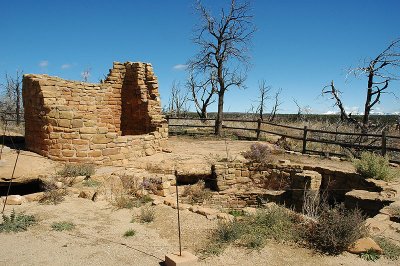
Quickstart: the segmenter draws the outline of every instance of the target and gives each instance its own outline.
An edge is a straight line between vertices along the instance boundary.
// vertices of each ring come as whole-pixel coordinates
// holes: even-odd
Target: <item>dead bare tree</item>
[[[333,79],[330,84],[330,85],[325,86],[322,91],[322,94],[330,94],[331,96],[331,100],[332,98],[335,102],[334,106],[338,107],[340,111],[340,115],[341,121],[346,121],[354,124],[360,127],[362,127],[361,126],[360,122],[355,119],[351,116],[351,114],[352,113],[348,114],[341,100],[340,95],[341,91],[337,90],[334,84],[334,83]]]
[[[335,87],[332,80],[330,85],[324,87],[323,94],[330,94],[335,101],[340,110],[342,120],[350,121],[361,127],[363,132],[368,132],[370,113],[374,106],[380,102],[382,94],[386,93],[390,83],[395,80],[399,80],[400,76],[396,73],[400,66],[400,38],[393,41],[379,54],[374,58],[369,60],[365,60],[364,66],[352,69],[348,72],[356,76],[365,75],[367,76],[367,90],[364,108],[364,112],[362,121],[358,121],[350,116],[352,114],[347,114],[340,98],[340,93]]]
[[[21,116],[23,112],[22,94],[22,71],[16,71],[15,76],[10,76],[9,74],[5,74],[5,84],[0,84],[0,87],[2,87],[4,92],[0,100],[1,107],[1,111],[7,113],[15,118],[17,125],[20,125],[21,120]]]
[[[235,0],[231,0],[229,9],[223,7],[218,17],[212,15],[210,11],[205,8],[200,1],[197,1],[197,8],[200,18],[200,23],[195,31],[195,37],[193,41],[199,48],[199,52],[189,62],[189,68],[200,74],[208,77],[212,73],[216,74],[215,91],[218,96],[218,112],[215,124],[215,135],[221,135],[222,129],[224,100],[225,92],[232,87],[243,88],[249,61],[248,52],[249,44],[255,30],[250,12],[250,4],[247,2],[239,3]]]
[[[213,74],[210,75],[210,78],[205,81],[201,82],[196,81],[196,79],[193,73],[190,73],[189,77],[187,81],[186,86],[190,93],[192,97],[188,100],[193,101],[196,109],[196,111],[200,118],[203,119],[207,118],[207,109],[211,104],[215,102],[214,96],[216,92],[215,78]]]
[[[269,121],[271,122],[275,120],[276,114],[283,102],[280,99],[280,95],[282,91],[282,88],[281,88],[277,90],[274,97],[274,103],[270,114]]]
[[[188,92],[181,89],[181,87],[180,83],[174,80],[171,87],[171,92],[168,106],[167,111],[168,114],[173,115],[179,117],[186,114],[188,111],[187,103],[188,101]]]
[[[259,80],[259,94],[258,103],[257,107],[255,111],[258,115],[259,119],[263,121],[264,119],[264,114],[266,107],[266,101],[270,98],[269,94],[272,88],[271,87],[266,85],[266,81],[265,80],[261,80],[260,82]]]
[[[364,129],[368,128],[370,113],[372,109],[380,100],[382,94],[386,93],[390,82],[394,80],[398,80],[400,77],[396,72],[400,66],[400,38],[393,41],[376,57],[365,64],[365,66],[357,68],[351,71],[356,75],[363,74],[368,77],[367,92],[364,110],[364,114],[362,124]]]
[[[91,74],[91,68],[87,68],[81,73],[82,81],[84,82],[88,82],[88,80]]]

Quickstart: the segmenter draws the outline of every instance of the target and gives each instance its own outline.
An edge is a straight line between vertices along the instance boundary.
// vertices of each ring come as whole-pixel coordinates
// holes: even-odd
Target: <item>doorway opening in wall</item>
[[[142,94],[141,90],[147,90],[146,88],[142,89],[141,85],[137,84],[137,80],[133,74],[126,73],[121,92],[121,131],[122,135],[137,135],[148,134],[156,129],[151,125],[151,121],[148,108],[148,102],[142,99]]]

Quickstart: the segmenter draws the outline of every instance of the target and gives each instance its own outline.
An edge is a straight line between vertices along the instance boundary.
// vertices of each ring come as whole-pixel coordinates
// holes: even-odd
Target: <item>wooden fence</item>
[[[310,153],[317,153],[322,154],[327,152],[309,149],[308,150],[307,143],[317,143],[335,145],[345,148],[354,149],[358,151],[368,150],[379,151],[382,155],[386,155],[390,152],[396,156],[390,156],[392,162],[400,163],[400,136],[388,135],[384,129],[380,134],[367,134],[351,132],[328,131],[324,130],[307,128],[307,126],[302,127],[298,127],[257,120],[229,119],[225,119],[221,128],[231,130],[238,130],[249,131],[255,133],[254,139],[259,140],[262,133],[275,135],[289,139],[293,139],[302,142],[301,151],[303,154]],[[173,134],[173,127],[202,128],[214,128],[215,119],[182,118],[180,117],[167,117],[169,128]],[[313,132],[333,136],[333,138],[318,138],[310,136]],[[328,152],[330,155],[345,156],[346,154],[342,153]],[[348,141],[336,141],[341,137],[348,138]],[[239,125],[249,124],[254,126],[244,127]],[[176,121],[183,121],[186,123],[176,123]],[[275,130],[278,128],[286,130]],[[229,121],[231,125],[226,125]],[[395,145],[388,145],[388,143],[393,144]],[[369,144],[364,144],[369,141]],[[377,146],[376,142],[380,143]]]

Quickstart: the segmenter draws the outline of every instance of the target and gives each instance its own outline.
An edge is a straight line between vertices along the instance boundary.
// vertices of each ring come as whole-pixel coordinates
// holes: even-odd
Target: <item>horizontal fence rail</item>
[[[248,131],[257,133],[255,139],[259,139],[261,133],[276,135],[282,137],[299,141],[302,141],[302,153],[317,153],[322,154],[329,153],[330,155],[341,156],[345,156],[345,154],[334,152],[326,152],[309,149],[307,146],[308,143],[318,143],[339,146],[343,148],[350,148],[358,150],[379,150],[383,156],[390,152],[400,153],[400,142],[395,146],[388,145],[388,140],[400,140],[400,136],[388,135],[383,129],[382,134],[333,131],[307,128],[307,126],[303,127],[299,127],[279,124],[271,122],[265,121],[247,119],[224,119],[222,127],[223,129]],[[207,118],[208,119],[175,117],[167,117],[169,127],[192,128],[215,128],[214,124],[210,125],[210,122],[215,122],[215,119]],[[262,125],[291,130],[290,133],[263,129]],[[313,133],[326,134],[334,136],[335,140],[325,138],[316,138],[309,135]],[[253,123],[254,127],[242,127],[234,123]],[[356,137],[360,139],[359,143],[353,139],[349,139],[353,141],[345,141],[351,137]],[[369,144],[365,144],[361,143],[361,140],[368,140],[373,141]],[[391,159],[392,162],[400,163],[400,160]],[[235,124],[233,125],[225,125],[227,121]],[[336,140],[336,138],[344,137],[344,140]],[[185,123],[179,123],[179,121],[185,121]]]

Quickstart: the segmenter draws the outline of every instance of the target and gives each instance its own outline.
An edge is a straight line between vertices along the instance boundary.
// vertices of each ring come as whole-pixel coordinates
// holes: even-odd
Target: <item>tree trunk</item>
[[[215,123],[215,135],[220,136],[221,136],[222,132],[223,113],[224,97],[224,91],[218,93],[218,110],[217,117]]]
[[[369,117],[371,108],[371,104],[373,89],[373,79],[374,75],[373,71],[370,71],[368,77],[368,85],[367,96],[365,104],[363,120],[363,131],[366,131],[368,127],[369,123]]]
[[[205,105],[203,105],[201,112],[200,118],[205,119],[207,118],[207,106]]]

